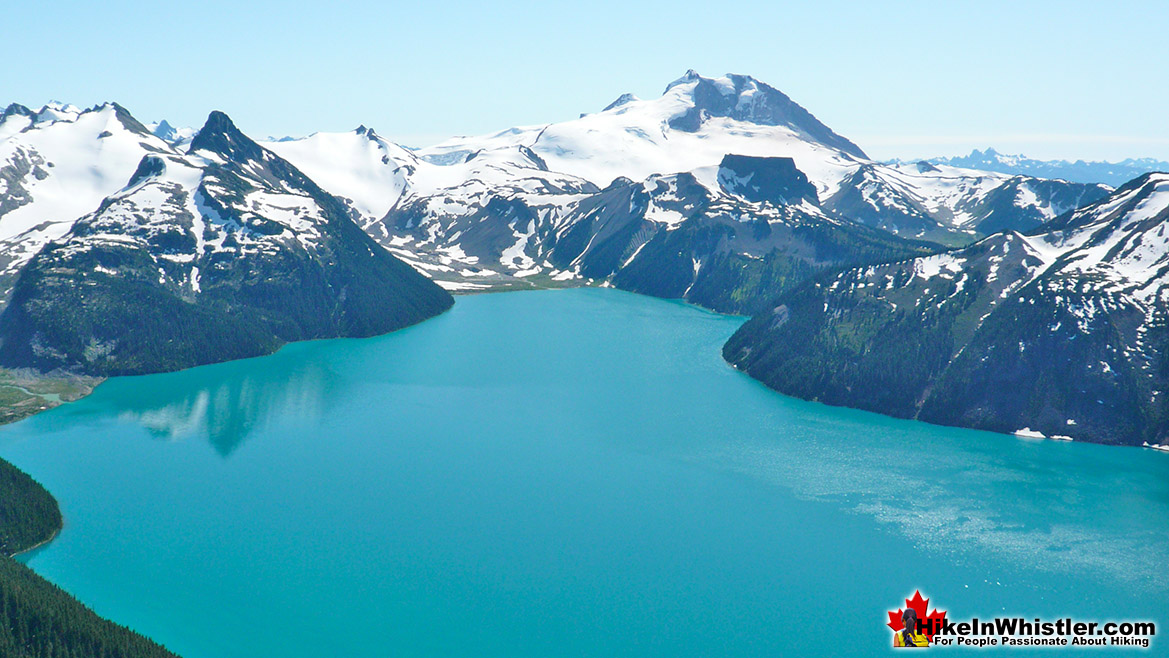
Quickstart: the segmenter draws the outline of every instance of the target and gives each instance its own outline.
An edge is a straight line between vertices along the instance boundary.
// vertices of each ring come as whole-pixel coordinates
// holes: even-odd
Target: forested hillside
[[[0,562],[0,658],[176,658],[174,654],[137,633],[102,618],[61,589],[37,575],[10,555],[33,547],[51,538],[62,526],[62,518],[56,501],[40,484],[8,462],[0,460]]]

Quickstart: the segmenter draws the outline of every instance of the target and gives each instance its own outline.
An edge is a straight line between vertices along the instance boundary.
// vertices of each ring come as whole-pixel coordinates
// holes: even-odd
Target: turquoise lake
[[[0,430],[0,455],[32,474],[59,499],[67,522],[58,539],[22,559],[98,612],[150,636],[186,658],[445,656],[752,656],[887,655],[892,642],[886,614],[918,589],[953,618],[1014,615],[1169,621],[1169,463],[1169,453],[1039,440],[933,426],[786,398],[728,367],[719,348],[743,320],[614,290],[580,289],[460,297],[451,312],[406,330],[377,338],[292,344],[271,356],[168,374],[108,380],[89,397]],[[1169,651],[1169,638],[1156,638],[1150,656]]]

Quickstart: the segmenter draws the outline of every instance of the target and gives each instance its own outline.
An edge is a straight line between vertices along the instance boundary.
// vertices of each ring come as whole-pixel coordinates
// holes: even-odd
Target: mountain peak
[[[146,126],[151,133],[176,148],[189,142],[194,135],[196,131],[188,127],[176,127],[167,120],[164,119],[156,123]]]
[[[382,138],[377,134],[373,128],[369,128],[363,124],[358,126],[354,131],[356,135],[367,137],[370,141],[378,141]]]
[[[14,102],[8,105],[0,116],[2,118],[17,115],[25,116],[30,118],[34,116],[35,112],[29,108],[23,105]]]
[[[260,146],[241,132],[227,115],[221,111],[215,110],[210,113],[206,122],[192,140],[187,152],[206,151],[219,155],[227,160],[240,162],[263,159],[263,151]]]
[[[664,92],[662,93],[666,93],[677,86],[689,83],[701,79],[701,75],[694,69],[688,69],[684,75],[668,84]]]
[[[671,128],[687,132],[697,132],[710,117],[722,117],[755,124],[788,127],[821,143],[858,158],[868,159],[864,152],[855,144],[830,129],[809,112],[778,90],[748,75],[728,74],[720,78],[704,78],[692,69],[669,85],[666,92],[680,95],[689,101],[690,108],[668,120]]]
[[[218,110],[212,110],[209,114],[207,119],[203,127],[200,131],[200,134],[207,130],[221,132],[234,131],[238,130],[227,114]]]
[[[624,93],[602,110],[603,111],[608,111],[627,104],[633,102],[640,100],[638,97],[631,93]]]
[[[55,100],[51,100],[42,106],[41,111],[50,110],[71,113],[78,113],[82,110],[73,104]]]
[[[76,106],[55,101],[51,101],[43,106],[40,110],[36,112],[34,119],[34,124],[46,124],[58,121],[73,121],[81,114],[81,110]]]
[[[175,137],[177,133],[176,130],[165,118],[158,123],[153,132],[157,136],[167,141],[169,141]]]
[[[114,117],[128,130],[143,136],[148,136],[153,134],[149,129],[135,118],[127,109],[116,102],[106,102],[94,108],[94,111],[108,111],[113,113]]]

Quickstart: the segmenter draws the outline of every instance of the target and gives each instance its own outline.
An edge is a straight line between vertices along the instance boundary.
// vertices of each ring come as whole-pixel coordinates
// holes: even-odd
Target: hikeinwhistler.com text
[[[933,635],[931,644],[935,646],[990,647],[1065,647],[1069,646],[1149,648],[1156,633],[1156,623],[1151,621],[1076,621],[1070,618],[1054,620],[1030,619],[1019,617],[1004,617],[987,620],[974,619],[958,622],[947,620],[919,620],[919,629]]]

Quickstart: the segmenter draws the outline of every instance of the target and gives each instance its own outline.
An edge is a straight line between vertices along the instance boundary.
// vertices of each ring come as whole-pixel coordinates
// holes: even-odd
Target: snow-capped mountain
[[[266,353],[287,341],[336,336],[364,336],[389,331],[441,312],[453,301],[440,288],[378,246],[350,218],[344,206],[289,163],[244,136],[224,114],[214,111],[183,153],[143,130],[133,133],[151,147],[115,191],[94,204],[61,235],[49,240],[22,270],[0,321],[0,363],[8,367],[61,368],[101,375],[153,372]],[[102,120],[108,140],[118,124],[135,125],[115,105],[75,116],[73,122]]]
[[[456,139],[417,152],[398,146],[367,129],[255,144],[234,129],[211,122],[196,136],[163,122],[146,127],[114,103],[86,110],[55,103],[36,111],[12,105],[0,121],[0,182],[0,244],[10,285],[17,272],[45,273],[49,260],[89,249],[64,247],[118,234],[158,262],[158,284],[183,300],[207,291],[207,276],[228,254],[270,258],[294,242],[311,252],[324,216],[332,226],[343,214],[390,251],[450,289],[478,289],[514,285],[563,285],[594,281],[664,296],[684,297],[720,310],[751,312],[827,267],[844,267],[920,254],[929,246],[902,238],[925,237],[963,243],[990,231],[1032,228],[1104,194],[1106,188],[922,163],[893,165],[876,163],[781,92],[748,76],[703,77],[690,71],[651,101],[624,95],[601,112],[559,123]],[[198,146],[205,134],[233,134],[244,160]],[[232,195],[236,187],[263,193]],[[282,174],[265,173],[276,161]],[[25,267],[39,250],[45,258]]]
[[[524,146],[537,154],[549,169],[580,176],[603,188],[620,176],[640,181],[654,174],[669,174],[717,164],[727,154],[792,157],[799,168],[824,186],[839,180],[855,161],[867,159],[859,147],[836,134],[779,91],[748,76],[732,75],[710,80],[690,71],[670,84],[660,98],[641,101],[627,94],[603,111],[560,123],[510,129],[482,137],[457,138],[419,151],[421,157],[436,162],[451,162],[473,153]],[[822,187],[821,194],[832,191]]]
[[[1101,185],[1087,185],[931,164],[921,162],[910,164],[886,165],[865,162],[856,167],[825,202],[826,206],[857,221],[902,235],[930,239],[949,244],[967,243],[979,236],[1005,230],[1029,230],[1066,212],[1106,196],[1111,188]]]
[[[463,183],[430,195],[406,194],[374,233],[392,250],[450,288],[471,290],[523,282],[560,286],[575,280],[609,281],[618,287],[665,297],[682,297],[724,311],[749,312],[762,299],[828,265],[850,264],[919,253],[922,246],[841,218],[821,207],[814,187],[790,159],[726,155],[719,165],[671,175],[654,175],[640,182],[620,177],[601,191],[587,180],[546,171],[538,157],[521,147],[481,152],[462,163],[441,166],[441,170],[467,168]]]
[[[966,156],[929,158],[935,164],[1044,178],[1059,179],[1082,183],[1100,183],[1113,186],[1118,186],[1143,174],[1153,172],[1169,172],[1169,162],[1148,158],[1131,158],[1116,162],[1095,161],[1039,160],[1020,155],[1002,154],[990,147],[983,151],[976,149]]]
[[[683,298],[723,312],[754,313],[767,301],[828,267],[889,260],[926,251],[926,247],[839,217],[820,206],[815,187],[790,159],[727,155],[719,165],[678,174],[652,176],[640,182],[620,178],[600,193],[577,204],[567,215],[547,256],[552,265],[591,279],[609,280],[619,288],[667,298]]]
[[[120,106],[109,103],[85,110],[55,102],[35,112],[17,104],[10,105],[0,117],[0,301],[7,298],[13,279],[19,270],[44,244],[65,234],[76,219],[94,210],[103,199],[125,185],[146,154],[166,152],[172,147],[154,135]]]
[[[781,92],[748,76],[732,75],[711,80],[691,71],[668,86],[660,98],[645,101],[626,94],[600,112],[561,123],[509,129],[486,136],[457,138],[416,152],[404,149],[362,130],[265,143],[349,203],[360,223],[379,241],[449,287],[465,289],[592,278],[573,264],[549,260],[557,241],[590,205],[587,198],[615,184],[679,176],[695,177],[715,196],[724,192],[710,177],[727,155],[789,158],[814,188],[819,212],[884,229],[900,236],[966,243],[985,233],[1007,229],[1029,229],[1107,193],[1108,188],[926,164],[888,165],[870,161],[859,147],[828,128]],[[651,211],[646,221],[668,227]],[[633,242],[628,257],[648,233]]]
[[[183,147],[190,143],[197,132],[196,129],[188,127],[176,127],[172,125],[165,119],[159,122],[145,124],[151,133],[175,147]]]
[[[670,84],[659,99],[639,100],[627,94],[601,112],[560,123],[511,129],[481,137],[458,138],[418,151],[420,158],[445,164],[474,153],[527,146],[551,170],[576,175],[603,187],[619,176],[641,181],[651,175],[677,173],[717,165],[726,154],[792,158],[814,184],[825,206],[845,216],[910,237],[966,241],[988,232],[983,225],[992,209],[986,197],[1006,186],[1016,191],[1011,202],[1018,210],[1020,223],[1006,228],[1025,229],[1075,207],[1074,200],[1089,202],[1105,195],[1110,188],[1057,182],[1040,185],[1032,178],[954,167],[922,165],[888,165],[871,161],[858,146],[833,132],[781,92],[749,76],[733,75],[712,79],[691,72]],[[1002,224],[1006,218],[999,212],[995,224]]]
[[[106,374],[149,372],[268,352],[286,340],[384,332],[441,312],[452,300],[432,280],[450,289],[596,284],[688,300],[722,311],[758,314],[726,345],[726,358],[768,384],[791,394],[937,422],[1120,443],[1166,442],[1163,350],[1169,341],[1165,223],[1169,218],[1169,175],[1146,175],[1118,189],[930,163],[877,163],[777,90],[744,75],[711,79],[689,72],[653,100],[624,95],[600,112],[569,121],[453,140],[416,152],[391,143],[367,128],[256,144],[218,112],[195,134],[161,122],[146,127],[115,103],[84,110],[55,102],[36,111],[12,104],[0,116],[0,292],[0,365]],[[949,252],[915,238],[941,240],[963,247]]]
[[[442,166],[417,157],[412,151],[387,141],[365,126],[346,133],[318,133],[300,140],[265,142],[265,146],[296,164],[346,204],[355,220],[384,246],[451,289],[469,289],[512,281],[512,273],[534,274],[535,257],[528,255],[528,238],[537,232],[545,235],[573,203],[599,190],[594,184],[571,175],[552,172],[527,148],[515,147],[474,154]],[[539,249],[538,239],[531,240],[531,249]]]
[[[855,268],[780,298],[775,307],[744,325],[723,350],[728,360],[780,391],[802,397],[940,423],[1060,438],[1141,445],[1167,443],[1169,421],[1164,393],[1169,379],[1169,247],[1169,174],[1148,174],[1128,183],[1107,198],[1080,209],[1029,235],[1011,232],[994,235],[964,249],[877,267]]]
[[[420,161],[411,151],[380,137],[371,129],[362,126],[348,133],[316,133],[304,139],[288,139],[263,142],[264,146],[294,164],[316,182],[346,203],[364,227],[384,217],[397,202],[406,188],[408,180],[416,174]]]
[[[593,183],[573,175],[548,171],[539,158],[522,146],[474,154],[461,162],[443,166],[425,162],[404,196],[381,222],[367,229],[394,252],[451,288],[469,289],[510,284],[536,275],[561,280],[580,279],[576,273],[561,271],[546,259],[566,215],[579,203],[600,191]]]

